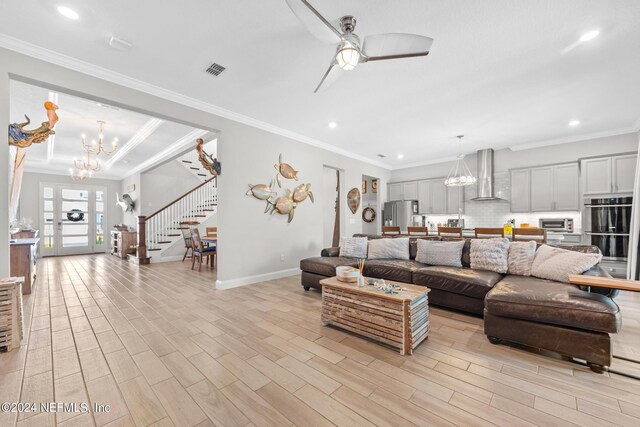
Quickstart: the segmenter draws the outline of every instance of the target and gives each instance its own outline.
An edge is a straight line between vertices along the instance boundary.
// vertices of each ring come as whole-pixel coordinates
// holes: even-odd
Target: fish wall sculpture
[[[276,180],[278,187],[282,187],[280,178],[281,176],[287,179],[293,179],[297,181],[298,179],[297,174],[299,173],[293,167],[286,163],[283,163],[282,159],[282,155],[280,153],[278,163],[273,165],[277,172],[276,176]]]

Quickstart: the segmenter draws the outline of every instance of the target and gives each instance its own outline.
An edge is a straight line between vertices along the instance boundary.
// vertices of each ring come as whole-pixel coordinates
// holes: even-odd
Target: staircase
[[[150,262],[149,254],[161,259],[163,251],[173,246],[177,241],[182,240],[182,236],[180,223],[187,221],[197,221],[202,223],[215,214],[217,209],[217,177],[210,177],[188,192],[149,216],[140,216],[138,223],[138,250],[134,261],[140,264],[146,264]]]

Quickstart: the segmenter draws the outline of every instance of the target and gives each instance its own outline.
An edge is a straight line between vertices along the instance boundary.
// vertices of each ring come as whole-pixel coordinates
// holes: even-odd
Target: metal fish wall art
[[[277,164],[274,164],[274,167],[277,171],[276,177],[276,181],[279,187],[282,187],[280,178],[281,176],[287,179],[293,179],[297,181],[298,179],[297,175],[298,173],[291,165],[282,162],[282,154],[280,154],[279,159]]]

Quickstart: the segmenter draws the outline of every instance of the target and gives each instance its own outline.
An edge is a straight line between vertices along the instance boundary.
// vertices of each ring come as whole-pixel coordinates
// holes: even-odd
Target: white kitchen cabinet
[[[464,187],[454,186],[446,187],[446,196],[447,208],[446,213],[451,214],[458,214],[460,209],[464,212]]]
[[[554,166],[554,196],[553,211],[580,211],[579,184],[579,171],[577,162],[570,164],[560,165]]]
[[[418,187],[417,182],[407,182],[402,184],[403,198],[403,200],[418,200]]]
[[[418,208],[420,214],[430,214],[431,202],[430,184],[429,181],[420,181],[417,186],[418,190]]]
[[[403,184],[401,183],[398,183],[394,184],[390,184],[389,187],[389,201],[399,201],[403,200]]]
[[[531,168],[530,176],[531,180],[531,196],[530,206],[532,212],[548,212],[554,210],[554,167],[549,166],[543,167]]]
[[[605,158],[584,159],[581,163],[581,170],[583,186],[583,195],[604,194],[608,194],[612,192],[612,161],[611,157],[603,157]]]
[[[637,154],[631,154],[612,157],[612,170],[613,186],[612,193],[632,193],[634,188],[635,173],[637,158]]]
[[[421,181],[417,183],[418,203],[419,213],[424,215],[433,214],[443,214],[447,213],[447,198],[446,187],[443,179],[436,179],[432,180]]]
[[[445,214],[447,209],[446,200],[446,187],[443,180],[436,180],[430,181],[431,189],[431,214]]]
[[[520,212],[531,212],[530,201],[530,169],[519,169],[517,170],[511,170],[511,212],[517,213]]]

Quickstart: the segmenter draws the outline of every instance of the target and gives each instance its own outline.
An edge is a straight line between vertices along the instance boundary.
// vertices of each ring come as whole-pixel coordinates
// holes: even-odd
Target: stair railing
[[[148,250],[159,250],[161,243],[170,243],[172,235],[180,234],[180,222],[197,220],[205,215],[217,205],[217,177],[211,177],[165,206],[148,216],[138,216],[138,239],[137,256],[139,264],[146,264],[150,261],[147,255]]]

